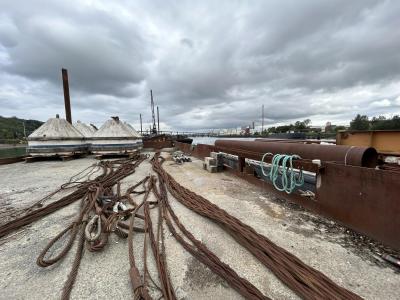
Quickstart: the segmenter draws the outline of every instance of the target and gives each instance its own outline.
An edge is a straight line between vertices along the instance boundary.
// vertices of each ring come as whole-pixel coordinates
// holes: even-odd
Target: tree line
[[[303,131],[309,128],[311,121],[310,119],[308,119],[301,121],[297,121],[293,124],[290,124],[286,125],[269,127],[268,129],[265,129],[265,133],[285,133],[290,131],[294,131],[298,132],[299,131]]]
[[[35,120],[29,120],[21,119],[14,117],[8,118],[0,116],[0,144],[12,140],[24,140],[24,133],[27,136],[32,133],[32,132],[43,124],[43,122]],[[25,126],[25,133],[24,130],[24,124]]]
[[[350,122],[350,129],[353,130],[400,130],[400,116],[396,115],[391,118],[387,118],[384,116],[372,117],[374,118],[370,119],[365,115],[356,114],[358,115]]]

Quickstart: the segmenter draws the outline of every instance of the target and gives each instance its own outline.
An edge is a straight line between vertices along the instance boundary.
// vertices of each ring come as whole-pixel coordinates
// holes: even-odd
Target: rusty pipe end
[[[377,166],[378,162],[378,153],[376,149],[372,147],[370,147],[366,149],[362,157],[362,162],[361,164],[363,167],[374,168]]]

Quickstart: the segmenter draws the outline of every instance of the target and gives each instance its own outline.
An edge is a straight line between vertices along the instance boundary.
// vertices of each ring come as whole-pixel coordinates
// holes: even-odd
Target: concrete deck
[[[228,173],[209,173],[203,170],[201,160],[194,159],[191,163],[177,165],[167,160],[164,166],[181,184],[205,197],[255,229],[311,266],[321,271],[336,282],[367,299],[397,299],[400,282],[399,271],[375,260],[367,248],[363,249],[347,243],[345,233],[337,229],[334,222],[322,219],[292,205],[287,205],[274,196]],[[35,262],[38,255],[48,242],[53,237],[72,221],[78,209],[78,202],[65,208],[11,235],[0,240],[0,299],[58,299],[74,258],[75,246],[62,262],[46,269],[39,268]],[[91,158],[84,158],[79,160],[38,162],[29,164],[21,163],[0,166],[0,225],[7,220],[5,216],[16,208],[25,207],[53,191],[79,171],[98,161]],[[170,196],[171,204],[181,221],[197,238],[201,240],[224,261],[268,296],[274,299],[298,299],[295,295],[270,272],[220,228],[208,220],[187,209]],[[128,272],[129,268],[127,241],[111,234],[109,243],[103,251],[96,253],[85,251],[71,299],[132,299],[132,293]],[[178,299],[242,299],[239,295],[221,279],[196,260],[180,246],[165,228],[168,267]],[[123,189],[137,182],[153,171],[147,160],[134,173],[123,181]],[[134,246],[138,267],[142,268],[142,253],[143,235],[137,233],[134,237]],[[148,255],[152,278],[157,278],[152,255]],[[151,291],[152,295],[158,298],[156,291]]]

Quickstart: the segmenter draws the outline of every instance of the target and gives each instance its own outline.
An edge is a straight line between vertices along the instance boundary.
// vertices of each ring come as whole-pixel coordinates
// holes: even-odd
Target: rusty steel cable
[[[43,207],[44,202],[50,199],[58,193],[62,191],[65,191],[69,189],[73,189],[77,187],[82,183],[86,183],[90,180],[92,176],[98,172],[102,168],[98,164],[94,164],[73,175],[66,183],[62,184],[60,188],[50,193],[44,197],[35,202],[31,205],[29,207],[17,209],[11,213],[14,218],[24,214],[24,216],[36,208],[40,208]],[[82,180],[83,178],[87,178],[83,181]]]
[[[70,204],[75,202],[84,197],[87,192],[89,186],[98,182],[102,184],[105,189],[110,187],[123,178],[133,173],[135,169],[145,158],[141,156],[140,158],[128,160],[127,159],[125,164],[121,164],[120,161],[102,161],[98,164],[103,170],[103,174],[99,175],[96,179],[84,182],[80,182],[75,191],[48,205],[31,211],[32,207],[28,208],[23,216],[14,219],[0,226],[0,238],[7,235],[13,231],[42,218]],[[62,189],[58,189],[56,192],[60,191]],[[54,195],[55,193],[49,194]]]
[[[87,172],[88,180],[82,180],[84,175],[80,174],[79,182],[76,177],[66,183],[62,187],[74,185],[77,189],[73,192],[57,201],[37,210],[31,211],[31,207],[27,208],[27,213],[23,216],[12,221],[0,227],[0,235],[6,235],[12,231],[37,220],[69,204],[81,199],[81,203],[79,211],[73,222],[52,239],[39,255],[37,259],[37,264],[42,267],[48,267],[58,262],[65,257],[73,245],[76,238],[79,234],[79,242],[72,267],[64,286],[62,293],[62,299],[69,299],[71,291],[77,275],[79,267],[84,251],[85,240],[87,240],[87,246],[89,250],[96,251],[101,250],[107,242],[109,233],[114,232],[119,236],[123,238],[127,238],[129,234],[122,229],[129,227],[121,221],[129,215],[133,209],[127,209],[123,202],[128,200],[127,194],[124,198],[120,194],[120,189],[119,187],[116,196],[113,192],[113,186],[120,185],[120,181],[133,173],[138,165],[145,160],[145,156],[137,156],[136,158],[112,161],[102,161],[97,165],[103,170],[102,174],[94,179],[90,179],[94,172]],[[68,234],[67,241],[55,255],[49,256],[48,254],[55,244],[60,242]],[[97,239],[92,238],[92,235],[88,240],[86,232],[90,235],[90,230],[97,226],[101,226],[101,232]],[[90,222],[90,228],[86,230],[89,218],[96,216],[101,222]]]
[[[165,256],[160,248],[160,244],[157,238],[157,242],[154,234],[152,222],[150,216],[149,208],[149,204],[146,200],[144,203],[145,229],[147,229],[151,247],[155,259],[158,272],[159,278],[161,285],[162,294],[164,298],[174,300],[176,298],[170,279],[167,269],[167,266]],[[154,184],[154,180],[150,180],[150,184]],[[162,222],[162,221],[159,217],[159,221]],[[159,222],[159,227],[161,224]],[[163,241],[160,242],[163,243]]]
[[[130,277],[135,300],[150,300],[151,298],[148,292],[147,287],[141,278],[140,273],[136,265],[135,257],[133,249],[133,243],[134,221],[138,211],[142,206],[147,199],[150,192],[148,189],[145,189],[145,193],[143,201],[137,205],[135,209],[132,213],[129,224],[128,237],[128,257],[130,266],[129,273]],[[127,190],[127,193],[132,193],[136,187],[143,183],[144,184],[150,177],[145,177],[144,179],[132,187]]]
[[[163,221],[159,210],[159,214],[157,228],[157,236],[154,234],[153,225],[150,214],[150,209],[153,208],[159,207],[158,201],[148,201],[148,198],[155,185],[154,176],[147,177],[127,190],[130,194],[135,192],[134,188],[147,181],[150,179],[146,187],[144,184],[144,196],[142,201],[132,213],[129,226],[128,237],[128,254],[130,266],[130,271],[129,271],[132,287],[134,294],[134,299],[151,299],[148,292],[148,278],[154,286],[161,294],[164,299],[176,299],[175,292],[172,285],[168,271],[166,260],[164,242],[163,238],[159,239],[164,235],[160,231],[162,228],[162,223]],[[143,208],[143,216],[145,233],[143,245],[143,279],[141,279],[139,270],[136,265],[133,249],[133,229],[134,220],[140,208]],[[152,277],[147,266],[147,249],[148,239],[151,248],[158,273],[158,278],[160,283],[160,287]]]
[[[69,299],[74,283],[75,283],[79,268],[80,264],[84,251],[85,236],[84,235],[84,228],[86,224],[86,220],[84,220],[80,226],[81,227],[80,232],[79,242],[77,248],[75,256],[71,270],[65,283],[63,289],[61,299]]]
[[[350,291],[339,286],[321,272],[307,265],[295,256],[275,244],[264,236],[259,234],[253,229],[203,197],[185,188],[175,181],[173,177],[162,168],[163,160],[157,152],[153,159],[153,169],[165,183],[169,191],[177,200],[190,209],[203,216],[208,218],[218,224],[236,240],[249,251],[262,263],[270,270],[286,285],[293,290],[296,294],[305,299],[363,299]]]
[[[148,292],[148,287],[147,278],[149,278],[157,289],[161,292],[162,297],[166,299],[176,299],[172,285],[170,280],[166,263],[166,258],[164,242],[163,224],[163,220],[165,220],[170,231],[179,243],[190,253],[200,261],[209,267],[213,271],[224,279],[243,296],[248,299],[270,299],[261,293],[258,289],[245,279],[240,277],[237,273],[221,260],[203,244],[194,237],[181,223],[169,204],[165,184],[160,177],[159,192],[156,186],[156,178],[151,176],[142,201],[135,209],[130,220],[130,229],[128,233],[128,254],[130,266],[130,276],[135,299],[151,299]],[[145,236],[143,248],[143,262],[144,260],[143,280],[141,279],[139,270],[136,265],[133,250],[133,228],[135,216],[137,212],[143,206],[144,214],[145,228],[149,239],[156,265],[161,288],[155,283],[147,269],[147,234]],[[152,190],[157,200],[153,207],[158,207],[158,214],[157,235],[155,236],[153,232],[153,226],[150,215],[150,205],[153,201],[148,201],[149,192]],[[185,238],[179,233],[174,224],[176,224],[180,231],[184,234]],[[186,238],[190,240],[192,245],[185,241]],[[149,179],[146,177],[143,181]],[[129,189],[131,193],[134,190]]]
[[[239,276],[235,271],[222,261],[201,242],[194,237],[183,225],[178,218],[169,204],[167,192],[163,178],[159,175],[159,191],[154,187],[154,193],[159,201],[163,216],[170,231],[177,241],[190,253],[201,262],[210,268],[211,270],[222,278],[233,288],[240,294],[247,299],[265,299],[263,300],[271,299],[261,293],[255,286],[245,279]],[[183,235],[179,234],[174,224],[179,228]],[[185,238],[190,240],[191,244],[186,241]]]
[[[178,184],[162,167],[163,159],[157,152],[152,161],[153,170],[158,174],[158,189],[156,184],[157,180],[155,176],[147,176],[121,193],[121,180],[134,172],[136,168],[147,157],[141,156],[130,159],[103,161],[95,166],[103,173],[94,179],[89,178],[95,173],[93,169],[88,168],[71,178],[62,188],[77,188],[74,192],[44,207],[31,211],[32,207],[27,210],[25,215],[0,227],[0,237],[12,231],[37,220],[77,200],[81,200],[80,208],[72,223],[52,239],[39,255],[37,262],[41,267],[47,267],[56,263],[65,257],[79,235],[77,248],[71,269],[62,291],[62,299],[69,299],[86,246],[89,251],[101,251],[107,243],[110,234],[114,233],[120,237],[128,239],[129,273],[135,300],[151,300],[148,289],[150,280],[163,298],[172,300],[176,298],[168,270],[165,249],[163,222],[165,222],[172,235],[188,252],[222,278],[233,288],[246,299],[270,299],[248,281],[240,276],[228,265],[223,262],[188,230],[182,224],[169,203],[168,192],[176,199],[191,210],[213,221],[219,225],[269,269],[285,284],[304,299],[362,299],[353,293],[337,285],[320,272],[306,265],[293,255],[276,245],[253,229],[202,197]],[[136,264],[133,248],[134,232],[144,232],[143,253],[143,276],[141,276]],[[159,286],[152,278],[147,266],[147,246],[149,242],[158,274]],[[47,253],[62,240],[67,242],[52,257],[48,257]],[[158,209],[158,215],[155,234],[150,211],[153,207]],[[134,226],[135,217],[144,220],[144,228]],[[148,200],[151,191],[155,195],[156,201]],[[142,201],[138,203],[136,198],[144,193]],[[141,185],[143,190],[136,191]],[[143,216],[138,212],[143,210]],[[123,223],[129,219],[129,224]]]

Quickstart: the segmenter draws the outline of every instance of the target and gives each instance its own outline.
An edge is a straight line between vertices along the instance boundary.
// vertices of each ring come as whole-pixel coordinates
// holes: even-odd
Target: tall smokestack
[[[64,93],[64,97],[65,111],[66,119],[71,125],[72,123],[71,110],[70,97],[69,90],[68,75],[67,70],[63,68],[62,71],[63,89]]]

